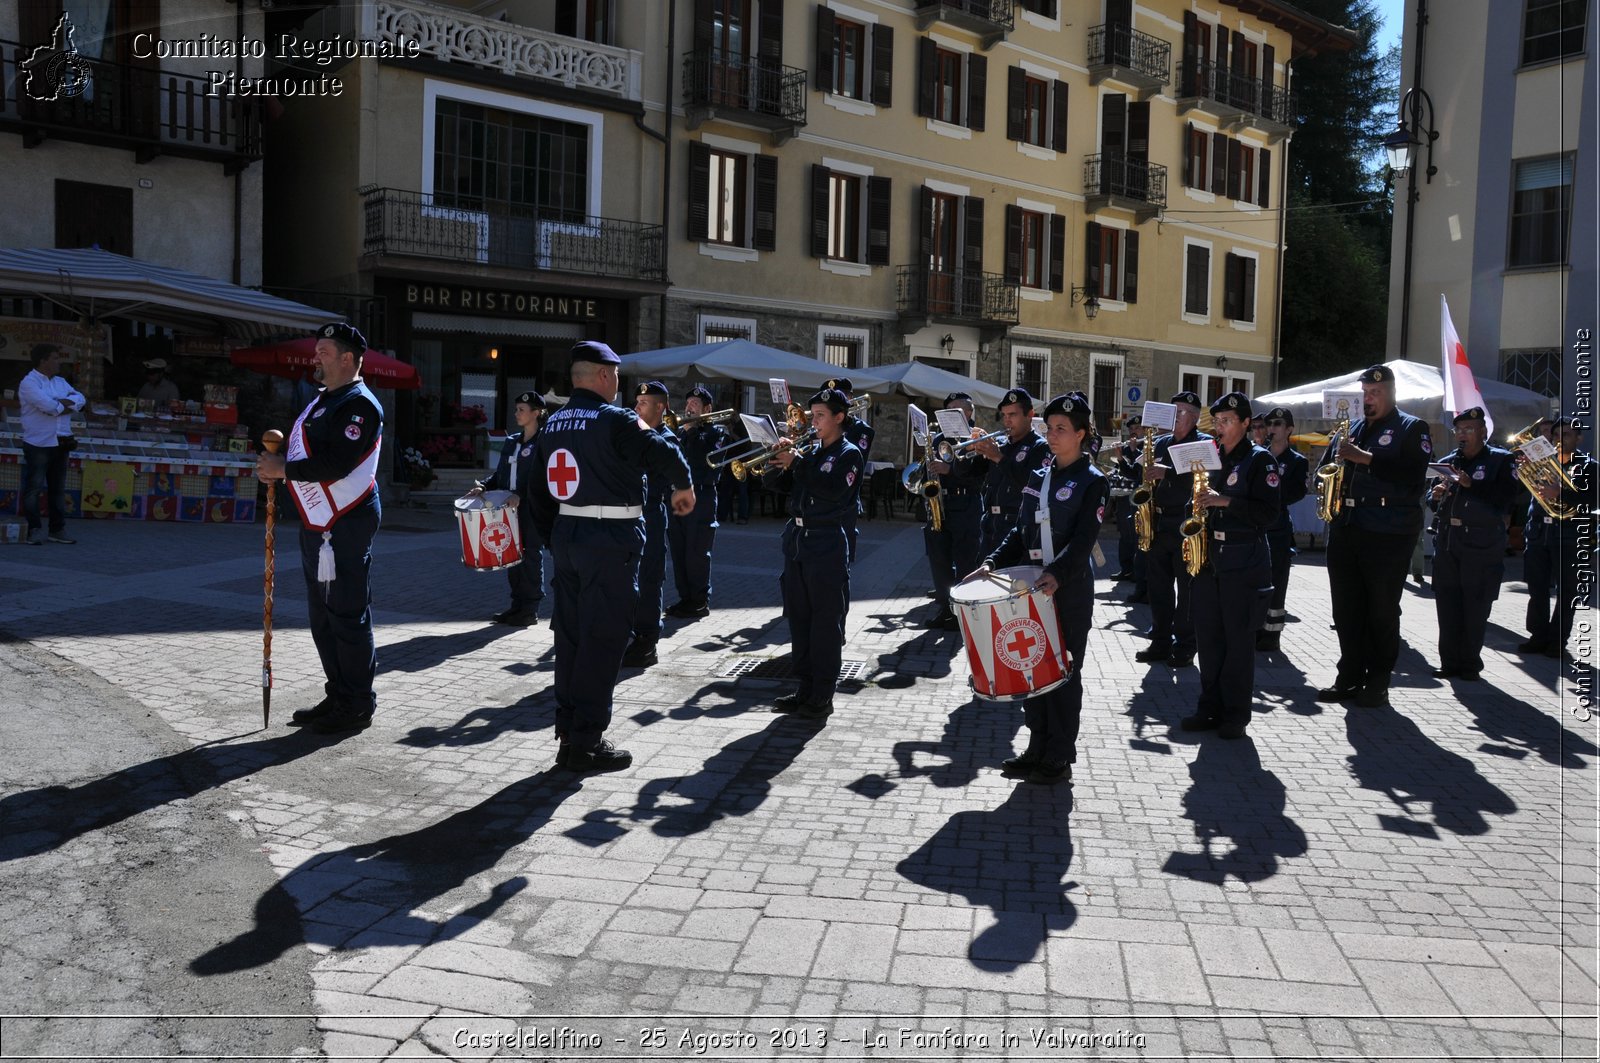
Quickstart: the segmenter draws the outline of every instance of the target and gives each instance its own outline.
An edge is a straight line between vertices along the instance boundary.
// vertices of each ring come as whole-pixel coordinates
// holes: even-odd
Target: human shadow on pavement
[[[1164,872],[1221,887],[1230,877],[1242,882],[1259,882],[1278,872],[1280,859],[1302,856],[1308,851],[1305,832],[1286,814],[1286,786],[1262,764],[1253,740],[1223,740],[1211,735],[1202,740],[1189,770],[1191,785],[1183,799],[1184,817],[1192,821],[1201,852],[1173,852],[1163,865]]]
[[[1123,714],[1132,721],[1132,736],[1129,740],[1130,749],[1169,755],[1172,751],[1170,742],[1171,732],[1181,717],[1192,711],[1186,706],[1190,698],[1180,678],[1183,670],[1173,670],[1163,663],[1153,663],[1139,680],[1139,688],[1128,700]],[[1151,737],[1159,731],[1166,741]]]
[[[1071,865],[1073,854],[1070,820],[1073,798],[1071,786],[1038,786],[1019,782],[998,808],[959,811],[930,838],[895,867],[899,874],[915,884],[963,898],[969,905],[991,907],[997,920],[969,943],[968,962],[982,970],[1004,972],[1036,959],[1049,931],[1063,931],[1076,921],[1077,910],[1067,892],[1078,884],[1062,881]]]
[[[189,963],[189,970],[204,977],[263,966],[300,943],[341,948],[352,934],[352,927],[318,919],[318,910],[323,904],[346,913],[340,922],[348,925],[350,911],[367,908],[366,926],[382,923],[380,932],[413,941],[434,942],[453,939],[492,915],[527,884],[519,875],[497,884],[488,897],[443,923],[415,914],[492,868],[511,850],[547,824],[563,802],[581,790],[581,776],[554,769],[517,781],[473,806],[422,828],[310,857],[257,898],[254,928],[209,950]]]
[[[486,744],[507,733],[529,733],[553,728],[556,705],[553,693],[547,689],[524,697],[509,706],[487,706],[470,711],[454,723],[443,727],[421,726],[414,728],[398,740],[400,744],[419,748],[456,747]]]
[[[484,648],[498,640],[523,629],[501,624],[487,623],[483,627],[444,634],[419,635],[399,642],[380,646],[378,650],[379,674],[397,672],[416,673]]]
[[[848,789],[875,801],[898,787],[896,781],[926,777],[935,788],[950,788],[966,786],[978,778],[982,768],[996,766],[1013,752],[1013,741],[1024,720],[1020,706],[995,703],[973,697],[950,713],[939,741],[908,741],[895,743],[892,750],[897,769],[889,773],[870,773],[847,785]]]
[[[1484,684],[1457,684],[1456,689],[1462,703],[1474,716],[1474,727],[1492,743],[1499,743],[1499,747],[1488,745],[1480,747],[1482,751],[1519,758],[1531,750],[1549,764],[1571,769],[1581,769],[1589,766],[1581,757],[1600,757],[1600,748],[1586,738],[1563,727],[1558,718],[1529,704],[1496,690],[1479,690]]]
[[[1359,786],[1385,795],[1405,814],[1401,817],[1378,815],[1380,825],[1388,831],[1424,837],[1437,837],[1436,825],[1461,836],[1488,833],[1487,812],[1505,817],[1518,809],[1512,798],[1481,776],[1470,760],[1436,745],[1412,720],[1391,708],[1372,709],[1348,708],[1345,722],[1348,741],[1354,752],[1348,758],[1350,769]]]
[[[769,647],[787,645],[788,641],[787,635],[779,637],[778,628],[786,622],[780,611],[776,616],[763,624],[747,627],[730,632],[702,632],[697,630],[696,634],[705,633],[708,637],[702,641],[694,644],[694,648],[703,652],[748,652]],[[665,622],[678,624],[677,630],[682,630],[683,621],[668,617]]]
[[[0,863],[53,851],[79,836],[117,824],[139,814],[214,789],[273,766],[288,763],[335,744],[347,736],[317,734],[304,728],[246,742],[202,745],[141,763],[75,786],[52,785],[10,794],[0,800]]]
[[[962,636],[959,631],[932,629],[925,630],[890,652],[879,654],[875,669],[868,677],[869,681],[885,689],[904,689],[914,686],[918,681],[941,679],[952,672],[951,659],[962,650]],[[915,659],[925,665],[925,670],[902,670],[901,665]]]

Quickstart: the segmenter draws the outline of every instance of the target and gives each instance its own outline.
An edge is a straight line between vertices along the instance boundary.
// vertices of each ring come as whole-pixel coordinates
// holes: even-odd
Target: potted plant
[[[434,481],[436,475],[430,461],[417,448],[409,447],[402,452],[402,480],[409,489],[424,490]]]

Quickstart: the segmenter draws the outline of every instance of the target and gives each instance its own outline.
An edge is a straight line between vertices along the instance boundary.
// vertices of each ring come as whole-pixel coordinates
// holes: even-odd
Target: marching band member
[[[861,452],[864,476],[875,435],[875,428],[852,412],[847,412],[843,430],[844,437]],[[846,528],[849,545],[850,562],[854,562],[857,555],[857,523],[862,511],[859,494],[856,511],[849,521]],[[853,384],[849,378],[836,378],[825,381],[824,388],[837,390],[844,394],[847,400],[853,399]]]
[[[1529,593],[1524,624],[1531,637],[1518,646],[1519,652],[1542,652],[1548,639],[1542,637],[1551,616],[1550,599],[1554,569],[1547,528],[1547,515],[1537,500],[1523,491],[1519,499],[1525,496],[1526,511],[1522,514],[1524,525],[1523,579]],[[1557,445],[1555,424],[1550,418],[1542,417],[1531,426],[1535,435]]]
[[[1134,592],[1127,600],[1131,605],[1148,601],[1148,593],[1145,554],[1138,549],[1134,515],[1135,509],[1130,496],[1124,496],[1117,508],[1119,537],[1118,554],[1119,570],[1113,578],[1118,581],[1130,581],[1134,583]],[[1116,461],[1117,476],[1127,485],[1136,485],[1142,477],[1140,464],[1144,445],[1141,414],[1133,413],[1124,420],[1125,440],[1120,444]]]
[[[574,771],[616,770],[631,765],[632,756],[603,738],[612,716],[612,698],[637,601],[639,561],[645,545],[643,521],[644,482],[641,472],[670,485],[672,512],[681,515],[694,510],[697,498],[682,454],[659,435],[643,427],[635,413],[615,406],[620,360],[605,343],[584,340],[572,348],[571,395],[567,404],[549,417],[536,447],[545,475],[530,485],[529,500],[553,557],[556,731],[560,744],[555,765]]]
[[[1334,684],[1317,692],[1317,701],[1334,702],[1354,699],[1359,707],[1376,708],[1387,704],[1388,686],[1400,651],[1400,600],[1414,545],[1422,529],[1426,471],[1433,452],[1427,423],[1396,408],[1394,375],[1390,368],[1379,363],[1361,373],[1363,417],[1352,422],[1349,435],[1331,458],[1345,463],[1341,511],[1330,524],[1326,557],[1331,591],[1332,613],[1341,651]]]
[[[1556,603],[1529,640],[1518,648],[1524,652],[1541,652],[1551,657],[1562,658],[1573,626],[1576,610],[1587,607],[1593,571],[1592,561],[1595,526],[1595,492],[1600,468],[1593,457],[1579,450],[1581,431],[1572,418],[1562,417],[1555,420],[1555,439],[1559,460],[1576,489],[1553,484],[1540,492],[1544,500],[1577,510],[1572,516],[1564,518],[1549,517],[1540,510],[1544,531],[1554,564]]]
[[[979,572],[1021,564],[1028,558],[1045,568],[1034,587],[1052,598],[1065,648],[1071,656],[1072,674],[1066,683],[1024,701],[1024,721],[1030,735],[1025,752],[1001,762],[1004,773],[1037,784],[1071,783],[1082,706],[1082,670],[1095,599],[1091,554],[1097,540],[1109,494],[1108,482],[1085,449],[1092,430],[1092,415],[1088,405],[1069,394],[1053,398],[1045,410],[1046,431],[1053,462],[1031,472],[1015,523],[985,560]]]
[[[666,615],[681,619],[697,619],[709,615],[709,598],[712,590],[711,561],[715,532],[718,527],[716,487],[721,471],[712,469],[706,459],[710,453],[728,442],[729,436],[721,424],[700,423],[681,431],[678,444],[690,470],[696,495],[695,507],[691,513],[670,516],[668,531],[678,601],[666,609]],[[695,385],[685,398],[685,416],[694,417],[711,412],[713,404],[712,392],[702,385]]]
[[[326,677],[325,697],[314,707],[293,712],[292,722],[325,733],[357,731],[369,726],[375,710],[376,653],[372,628],[370,574],[372,543],[381,521],[381,506],[375,480],[381,446],[383,421],[381,405],[360,376],[366,340],[352,325],[337,323],[322,326],[315,344],[316,374],[325,388],[303,411],[288,436],[286,454],[259,454],[256,473],[261,481],[286,480],[302,521],[300,539],[311,633]]]
[[[643,668],[658,663],[657,646],[662,629],[662,590],[666,566],[669,483],[660,477],[647,474],[645,480],[644,520],[645,526],[645,544],[639,565],[639,596],[632,627],[632,640],[622,658],[623,667]],[[666,386],[659,381],[650,381],[636,386],[635,411],[644,424],[677,450],[677,435],[663,425],[670,395]]]
[[[927,627],[956,631],[958,624],[949,604],[949,590],[960,574],[972,571],[978,565],[983,516],[980,493],[987,464],[981,456],[968,453],[957,454],[952,462],[940,461],[932,456],[938,443],[946,437],[931,429],[925,464],[927,476],[938,478],[941,485],[940,502],[943,512],[942,527],[935,532],[930,521],[924,530],[926,550],[940,609]],[[972,398],[963,391],[949,394],[942,407],[947,410],[961,410],[970,425],[975,412]]]
[[[1192,599],[1201,684],[1197,710],[1179,724],[1185,731],[1216,730],[1223,739],[1244,738],[1251,716],[1254,681],[1254,636],[1262,624],[1272,592],[1271,555],[1265,534],[1280,512],[1280,474],[1272,453],[1248,440],[1251,404],[1244,394],[1234,391],[1211,404],[1222,468],[1208,473],[1196,501],[1207,510],[1203,538],[1207,562],[1193,580]]]
[[[1294,424],[1292,411],[1282,406],[1270,410],[1263,419],[1267,437],[1266,448],[1271,452],[1278,466],[1281,507],[1277,519],[1266,534],[1272,559],[1273,594],[1262,630],[1256,634],[1256,650],[1269,652],[1278,650],[1286,616],[1286,596],[1294,550],[1294,530],[1289,509],[1308,494],[1309,460],[1289,443]]]
[[[798,451],[790,440],[781,440],[769,465],[779,471],[780,489],[787,489],[790,518],[781,536],[784,564],[780,582],[784,612],[791,631],[793,670],[800,684],[797,692],[777,698],[773,709],[820,721],[830,715],[840,664],[849,592],[850,564],[846,525],[856,506],[865,464],[860,450],[843,436],[848,400],[840,390],[824,388],[808,401],[817,438],[815,446]]]
[[[1193,493],[1192,472],[1171,469],[1168,456],[1172,446],[1212,438],[1196,429],[1200,411],[1200,398],[1192,391],[1176,393],[1172,401],[1176,408],[1174,432],[1156,437],[1153,464],[1142,470],[1142,480],[1153,482],[1157,521],[1153,544],[1146,558],[1147,587],[1152,616],[1151,645],[1135,654],[1135,661],[1150,663],[1164,660],[1173,669],[1191,666],[1196,652],[1195,628],[1191,610],[1191,580],[1181,556],[1182,540],[1179,530]]]
[[[1439,633],[1440,666],[1433,677],[1477,681],[1483,667],[1481,652],[1492,603],[1498,598],[1503,577],[1507,537],[1506,518],[1518,488],[1509,451],[1486,444],[1487,430],[1484,409],[1475,406],[1454,416],[1457,448],[1441,460],[1457,471],[1434,482],[1427,504],[1437,515],[1434,584]]]
[[[516,510],[523,552],[522,562],[506,569],[511,595],[511,608],[492,617],[495,622],[520,627],[537,625],[539,605],[544,595],[543,544],[532,516],[533,509],[519,505],[529,483],[543,477],[542,466],[537,457],[535,443],[541,417],[547,408],[547,402],[535,392],[525,392],[517,396],[513,410],[514,419],[521,432],[507,436],[500,462],[492,474],[469,491],[467,497],[479,497],[487,490],[504,490],[512,493],[507,507]]]
[[[1032,427],[1034,400],[1026,389],[1018,387],[1007,391],[998,405],[998,412],[1006,438],[1002,445],[988,439],[978,442],[971,449],[994,464],[988,472],[983,491],[984,512],[981,554],[990,554],[1014,525],[1022,504],[1023,490],[1032,474],[1049,461],[1050,451],[1045,441]]]

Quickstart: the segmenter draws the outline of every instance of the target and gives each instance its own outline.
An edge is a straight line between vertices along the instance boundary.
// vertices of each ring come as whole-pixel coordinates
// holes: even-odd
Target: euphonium
[[[1152,548],[1156,530],[1156,517],[1154,500],[1154,482],[1146,482],[1141,479],[1130,498],[1134,507],[1134,523],[1139,551],[1148,553]],[[1145,429],[1145,439],[1141,457],[1141,469],[1150,468],[1154,462],[1155,427]]]
[[[1319,519],[1325,522],[1332,522],[1342,511],[1343,499],[1342,495],[1345,464],[1337,459],[1337,450],[1350,431],[1350,424],[1347,410],[1340,410],[1344,415],[1337,423],[1330,438],[1324,462],[1315,472],[1316,489],[1318,497],[1317,510]]]
[[[1577,489],[1555,455],[1532,460],[1524,455],[1523,460],[1515,463],[1514,474],[1547,515],[1557,519],[1568,519],[1581,513],[1581,507],[1567,505],[1558,500],[1551,502],[1544,499],[1539,492],[1540,487],[1553,487],[1576,490]],[[1533,439],[1539,422],[1535,423],[1509,437],[1507,441],[1508,448],[1515,451]]]
[[[1208,509],[1201,503],[1202,496],[1209,486],[1208,476],[1200,464],[1196,462],[1191,465],[1194,486],[1190,506],[1191,512],[1179,528],[1182,538],[1182,556],[1190,577],[1197,576],[1208,561]]]

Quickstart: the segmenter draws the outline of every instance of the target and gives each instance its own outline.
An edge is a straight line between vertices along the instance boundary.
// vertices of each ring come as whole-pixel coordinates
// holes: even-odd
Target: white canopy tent
[[[880,375],[866,370],[845,370],[830,363],[745,340],[735,340],[689,345],[642,352],[621,356],[621,373],[634,379],[717,379],[759,384],[771,378],[783,378],[790,383],[795,401],[803,401],[805,394],[821,388],[828,379],[848,376],[856,393],[890,394],[896,386]]]
[[[917,361],[891,366],[874,366],[872,372],[894,382],[900,392],[925,405],[925,413],[940,409],[946,396],[954,392],[964,392],[972,397],[978,412],[996,407],[1005,394],[1006,389]]]
[[[1453,412],[1444,411],[1444,388],[1440,366],[1396,359],[1386,364],[1395,372],[1397,405],[1405,412],[1428,421],[1437,430],[1450,430]],[[1281,405],[1293,413],[1297,430],[1327,426],[1330,422],[1323,417],[1322,391],[1360,391],[1359,379],[1362,369],[1257,397],[1251,403],[1257,414]],[[1552,399],[1531,390],[1498,381],[1485,379],[1477,381],[1489,413],[1495,419],[1498,441],[1552,411]],[[1436,438],[1435,452],[1444,453],[1454,444],[1441,446]]]

